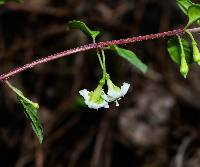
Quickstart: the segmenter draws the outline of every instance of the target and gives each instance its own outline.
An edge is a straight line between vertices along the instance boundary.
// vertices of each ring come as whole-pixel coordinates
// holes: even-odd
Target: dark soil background
[[[83,104],[78,91],[84,88],[91,90],[96,87],[101,74],[100,67],[94,51],[85,52],[51,62],[21,73],[10,79],[11,83],[20,89],[31,99],[40,103],[40,113],[45,135],[44,143],[40,146],[33,134],[31,127],[13,94],[1,83],[0,88],[0,167],[200,167],[200,67],[192,65],[187,79],[183,79],[179,73],[179,68],[173,64],[166,51],[166,39],[161,39],[124,46],[133,50],[143,61],[149,65],[149,73],[145,76],[140,73],[127,62],[111,52],[106,52],[107,58],[108,70],[115,84],[120,85],[125,81],[131,84],[131,88],[126,96],[121,100],[118,108],[113,104],[109,110],[90,110]],[[39,58],[91,42],[79,31],[67,29],[67,21],[77,19],[84,21],[94,29],[104,30],[104,34],[97,41],[111,40],[171,30],[185,25],[187,20],[176,5],[175,0],[61,0],[26,0],[21,4],[11,2],[0,7],[0,74],[4,73],[13,68]]]

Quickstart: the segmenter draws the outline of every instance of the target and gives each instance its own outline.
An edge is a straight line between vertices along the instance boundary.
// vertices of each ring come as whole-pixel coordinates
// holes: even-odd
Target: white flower
[[[79,91],[80,95],[83,96],[84,99],[86,104],[89,108],[98,109],[103,107],[104,108],[109,108],[108,102],[104,99],[108,99],[106,95],[103,90],[101,85],[97,85],[99,86],[93,91],[89,92],[88,90],[84,89]]]
[[[109,100],[108,102],[116,101],[114,102],[116,102],[116,106],[119,106],[118,100],[122,99],[120,98],[122,97],[127,93],[130,86],[131,85],[127,83],[123,83],[123,84],[120,89],[119,87],[118,87],[114,85],[110,79],[108,77],[107,81],[108,89],[107,96]]]

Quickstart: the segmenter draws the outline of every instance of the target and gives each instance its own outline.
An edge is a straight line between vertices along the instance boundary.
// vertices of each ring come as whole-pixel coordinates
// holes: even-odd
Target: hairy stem
[[[184,50],[181,38],[179,35],[177,35],[179,43],[181,49],[181,53],[184,53]],[[184,55],[186,54],[181,54],[181,56]]]
[[[98,50],[97,49],[97,53],[100,65],[103,71],[104,67],[103,62],[101,58],[101,56]]]
[[[119,45],[127,44],[132,43],[139,42],[147,40],[157,39],[165,37],[168,37],[176,35],[185,33],[185,31],[182,27],[181,29],[177,29],[170,31],[147,35],[129,38],[124,39],[114,40],[96,43],[85,45],[71,49],[68,50],[63,52],[58,53],[42,58],[41,58],[30,63],[24,65],[20,67],[16,68],[12,70],[7,73],[1,75],[0,77],[0,81],[4,81],[11,77],[28,69],[30,69],[37,65],[46,63],[53,60],[67,56],[77,53],[82,52],[89,50],[102,48],[105,47],[116,44]],[[197,28],[189,29],[187,30],[190,32],[200,32],[200,27]]]

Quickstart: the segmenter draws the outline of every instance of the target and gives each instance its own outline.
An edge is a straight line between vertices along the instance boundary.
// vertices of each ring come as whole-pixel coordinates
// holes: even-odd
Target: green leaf
[[[8,2],[17,2],[21,3],[25,0],[0,0],[0,5],[4,4]]]
[[[72,29],[79,29],[89,37],[92,37],[93,41],[95,41],[96,37],[102,32],[98,31],[92,31],[85,23],[81,21],[73,20],[74,21],[69,21],[68,24],[69,28]]]
[[[189,0],[176,0],[177,5],[178,5],[183,12],[187,15],[188,11],[188,9],[191,5],[195,4]]]
[[[0,5],[5,3],[5,0],[0,0]]]
[[[16,95],[18,100],[24,109],[24,112],[27,118],[31,121],[31,125],[35,133],[38,138],[40,143],[42,143],[43,139],[43,131],[42,126],[40,121],[38,112],[39,106],[38,104],[31,101],[25,97],[21,91],[14,87],[8,82],[6,82],[9,87],[14,91]]]
[[[180,65],[181,63],[181,58],[180,53],[181,55],[181,50],[179,42],[177,38],[172,38],[168,40],[167,47],[168,52],[171,58],[176,64]],[[180,39],[182,40],[183,48],[185,53],[185,57],[187,62],[187,64],[191,64],[193,61],[193,53],[191,45],[185,40],[184,39]]]
[[[129,50],[122,48],[121,48],[116,45],[112,45],[111,47],[110,45],[110,49],[115,50],[117,54],[127,60],[137,68],[143,73],[145,74],[146,73],[148,68],[147,65],[142,62],[136,55],[136,54]]]
[[[196,4],[198,5],[193,5],[188,8],[188,15],[189,19],[188,23],[186,27],[190,26],[192,24],[200,19],[200,5]]]

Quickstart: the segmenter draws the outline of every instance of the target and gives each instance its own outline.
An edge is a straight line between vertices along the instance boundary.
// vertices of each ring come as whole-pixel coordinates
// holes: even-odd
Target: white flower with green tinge
[[[116,106],[119,106],[118,100],[122,99],[120,98],[122,97],[127,93],[130,86],[131,85],[127,83],[123,83],[123,84],[120,89],[119,87],[114,85],[110,79],[110,78],[107,79],[107,83],[108,89],[107,96],[109,100],[108,102],[116,101],[114,102],[116,102]]]
[[[84,99],[86,104],[89,108],[97,109],[102,108],[109,108],[108,102],[104,99],[108,99],[102,88],[102,85],[98,85],[98,87],[93,91],[89,92],[88,90],[84,89],[79,91],[80,95],[83,96]]]

